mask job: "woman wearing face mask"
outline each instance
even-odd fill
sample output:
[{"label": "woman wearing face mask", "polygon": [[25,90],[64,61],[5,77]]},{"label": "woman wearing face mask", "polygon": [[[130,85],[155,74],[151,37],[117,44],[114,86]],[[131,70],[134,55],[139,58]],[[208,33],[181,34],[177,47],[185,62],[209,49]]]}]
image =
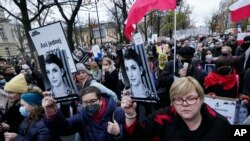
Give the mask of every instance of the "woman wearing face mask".
[{"label": "woman wearing face mask", "polygon": [[[213,53],[211,49],[205,49],[203,50],[202,51],[202,55],[201,59],[202,61],[201,65],[203,70],[207,69],[205,67],[207,66],[205,65],[214,64]],[[211,71],[207,72],[208,73]]]},{"label": "woman wearing face mask", "polygon": [[205,84],[205,91],[207,94],[210,93],[219,96],[226,97],[237,98],[238,96],[238,79],[237,81],[238,78],[232,66],[233,62],[233,59],[230,57],[226,57],[222,56],[215,60],[216,69],[212,72],[206,76],[204,84]]},{"label": "woman wearing face mask", "polygon": [[21,108],[20,106],[19,111],[24,118],[25,116],[25,118],[20,125],[18,133],[8,132],[4,133],[5,139],[5,141],[14,141],[12,140],[19,141],[24,141],[22,140],[29,141],[60,141],[59,137],[53,135],[45,125],[44,122],[44,117],[43,115],[44,111],[42,107],[41,108],[41,103],[43,98],[42,94],[37,93],[33,92],[28,92],[21,95],[21,99],[20,104],[21,102]]},{"label": "woman wearing face mask", "polygon": [[50,130],[59,135],[67,135],[74,134],[78,132],[82,141],[122,141],[124,132],[123,131],[125,119],[124,112],[121,108],[116,106],[116,103],[110,95],[104,94],[96,87],[89,86],[80,91],[80,95],[82,103],[82,107],[80,110],[80,112],[73,117],[65,119],[62,115],[60,111],[56,107],[55,100],[50,97],[45,97],[43,100],[42,105],[45,111],[46,118],[45,122],[50,129]]},{"label": "woman wearing face mask", "polygon": [[[42,93],[41,89],[36,86],[30,84],[28,85],[26,78],[27,77],[23,74],[20,74],[16,76],[8,82],[6,84],[4,88],[4,91],[6,91],[8,95],[8,99],[7,103],[5,107],[5,112],[3,120],[4,122],[1,123],[0,130],[0,134],[6,131],[14,133],[18,133],[18,130],[19,126],[23,120],[24,118],[19,111],[20,105],[20,98],[22,93],[31,92],[35,92]],[[1,136],[0,138],[1,140]]]}]

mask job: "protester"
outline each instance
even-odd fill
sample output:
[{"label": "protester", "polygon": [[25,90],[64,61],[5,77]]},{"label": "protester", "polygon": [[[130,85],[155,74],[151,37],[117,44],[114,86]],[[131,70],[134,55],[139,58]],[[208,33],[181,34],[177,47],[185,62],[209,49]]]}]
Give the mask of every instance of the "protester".
[{"label": "protester", "polygon": [[198,81],[191,77],[184,77],[179,79],[175,80],[170,89],[171,106],[166,108],[161,109],[147,117],[143,120],[137,120],[137,115],[135,111],[136,105],[129,96],[125,96],[122,98],[121,107],[124,109],[126,118],[126,124],[125,129],[126,133],[125,140],[132,141],[141,141],[162,140],[166,141],[195,140],[223,141],[229,141],[229,131],[230,123],[221,115],[204,103],[204,93],[202,88]]},{"label": "protester", "polygon": [[194,57],[194,53],[195,51],[193,48],[189,47],[182,47],[178,52],[178,53],[175,64],[175,73],[174,70],[174,60],[168,61],[158,80],[158,83],[157,90],[161,90],[161,95],[165,96],[164,97],[164,99],[161,99],[161,104],[163,107],[168,106],[170,105],[169,94],[169,90],[174,80],[183,77],[191,76],[193,77],[203,86],[206,74],[204,71],[200,70],[193,64],[192,59]]},{"label": "protester", "polygon": [[2,71],[3,71],[6,82],[10,81],[15,75],[11,70],[11,66],[5,65],[4,67],[3,65]]},{"label": "protester", "polygon": [[105,58],[102,58],[102,84],[114,92],[118,95],[122,94],[121,93],[121,90],[119,88],[119,84],[118,69],[116,69],[114,62],[114,61],[107,57],[103,57]]},{"label": "protester", "polygon": [[109,141],[122,140],[123,136],[123,129],[125,117],[122,108],[116,107],[116,103],[111,96],[105,94],[101,94],[101,92],[98,88],[91,86],[84,88],[80,93],[80,95],[82,102],[82,108],[78,114],[70,118],[66,119],[62,116],[61,112],[56,107],[55,100],[51,97],[45,97],[43,100],[42,105],[45,111],[47,120],[46,118],[45,122],[46,124],[52,132],[56,133],[59,135],[68,135],[73,134],[79,132],[81,140],[91,141]]},{"label": "protester", "polygon": [[93,80],[94,78],[97,82],[101,82],[102,75],[102,71],[99,67],[98,63],[94,60],[92,60],[90,64],[91,70],[90,71],[93,77]]},{"label": "protester", "polygon": [[14,141],[12,140],[19,141],[60,141],[59,137],[53,135],[45,125],[44,122],[44,117],[43,115],[44,111],[42,107],[41,108],[41,104],[43,97],[41,93],[27,92],[28,93],[23,93],[21,96],[21,103],[20,101],[21,106],[19,110],[21,114],[25,118],[20,125],[18,133],[8,132],[4,133],[5,139],[5,141]]},{"label": "protester", "polygon": [[215,71],[212,72],[207,75],[209,76],[206,76],[204,84],[205,84],[205,91],[208,95],[208,93],[213,93],[211,94],[224,97],[237,98],[238,98],[238,78],[236,73],[232,66],[233,64],[233,58],[231,57],[226,57],[222,56],[215,60],[215,64],[216,66]]},{"label": "protester", "polygon": [[7,103],[5,107],[5,112],[3,121],[1,124],[2,128],[3,127],[2,131],[5,131],[17,133],[20,123],[23,121],[24,117],[20,114],[19,110],[20,106],[20,97],[22,93],[29,92],[35,92],[42,93],[41,89],[39,87],[32,85],[28,84],[27,82],[24,74],[20,74],[16,76],[7,83],[6,84],[4,88],[4,91],[6,91],[8,95],[8,99]]},{"label": "protester", "polygon": [[86,87],[89,86],[94,86],[98,88],[103,93],[105,93],[112,96],[116,102],[118,100],[117,97],[117,96],[114,92],[95,80],[93,80],[92,76],[89,70],[81,63],[77,63],[76,65],[77,71],[75,74],[76,86],[78,90],[79,91],[80,91]]}]

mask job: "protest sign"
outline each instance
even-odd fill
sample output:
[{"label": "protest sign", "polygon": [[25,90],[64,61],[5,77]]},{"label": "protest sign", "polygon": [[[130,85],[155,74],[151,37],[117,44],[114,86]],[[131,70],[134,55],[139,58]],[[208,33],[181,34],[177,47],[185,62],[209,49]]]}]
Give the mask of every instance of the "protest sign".
[{"label": "protest sign", "polygon": [[216,66],[215,64],[205,64],[205,70],[207,74],[215,70]]},{"label": "protest sign", "polygon": [[101,52],[99,45],[93,45],[91,49],[93,53],[94,57],[99,57],[98,54],[98,53],[102,53]]},{"label": "protest sign", "polygon": [[121,71],[124,72],[123,75],[123,79],[125,83],[125,86],[130,94],[131,94],[133,100],[138,102],[142,102],[155,103],[157,102],[159,98],[158,98],[154,83],[151,76],[152,76],[149,69],[146,55],[143,44],[139,44],[141,45],[132,45],[128,47],[122,49],[121,58]]},{"label": "protest sign", "polygon": [[67,55],[68,63],[69,61],[70,69],[71,73],[76,72],[76,70],[74,62],[66,39],[65,36],[63,29],[60,22],[55,22],[57,23],[50,24],[45,26],[30,30],[29,33],[30,36],[36,49],[39,56],[57,52],[57,50],[65,50]]},{"label": "protest sign", "polygon": [[65,102],[66,101],[72,101],[77,99],[78,98],[77,93],[78,93],[72,76],[68,62],[67,56],[65,50],[58,50],[58,51],[48,54],[39,56],[39,63],[40,65],[43,78],[46,91],[49,91],[51,96],[53,96],[56,100]]},{"label": "protest sign", "polygon": [[238,118],[240,105],[240,101],[236,99],[221,97],[219,97],[213,98],[209,96],[205,96],[205,98],[204,102],[207,104],[216,111],[222,115],[227,118],[227,120],[231,123],[229,124],[234,124],[238,122],[239,119]]}]

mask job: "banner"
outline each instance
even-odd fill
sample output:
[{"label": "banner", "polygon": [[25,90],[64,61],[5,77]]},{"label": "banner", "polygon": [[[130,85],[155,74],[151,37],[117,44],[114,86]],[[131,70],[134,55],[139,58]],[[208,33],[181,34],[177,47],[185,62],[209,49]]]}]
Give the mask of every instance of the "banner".
[{"label": "banner", "polygon": [[213,98],[209,96],[205,96],[205,98],[204,102],[207,104],[216,111],[222,115],[227,118],[228,122],[229,120],[230,124],[233,124],[238,123],[239,119],[239,111],[241,104],[239,100],[230,98],[220,97],[216,96],[216,98]]},{"label": "banner", "polygon": [[65,36],[63,29],[60,22],[58,22],[38,28],[30,30],[29,33],[30,36],[37,51],[39,56],[57,52],[59,50],[65,50],[67,55],[68,63],[69,61],[70,69],[71,73],[76,72],[76,70],[74,62],[66,39]]}]

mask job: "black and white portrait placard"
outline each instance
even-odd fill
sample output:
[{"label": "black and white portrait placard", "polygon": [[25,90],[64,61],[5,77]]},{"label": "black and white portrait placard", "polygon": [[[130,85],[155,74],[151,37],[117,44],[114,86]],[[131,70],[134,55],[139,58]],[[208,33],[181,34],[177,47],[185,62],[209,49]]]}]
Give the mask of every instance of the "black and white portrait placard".
[{"label": "black and white portrait placard", "polygon": [[55,52],[50,52],[44,55],[39,56],[39,62],[44,81],[45,89],[50,92],[51,96],[53,96],[57,101],[58,102],[72,101],[77,99],[77,93],[78,93],[73,79],[68,62],[67,56],[65,50],[59,50]]},{"label": "black and white portrait placard", "polygon": [[129,83],[124,85],[126,86],[134,101],[143,102],[153,103],[157,103],[158,99],[157,93],[152,78],[148,65],[147,58],[143,44],[138,44],[140,45],[132,45],[129,47],[124,47],[122,50],[121,68],[125,75],[123,75],[124,82]]}]

